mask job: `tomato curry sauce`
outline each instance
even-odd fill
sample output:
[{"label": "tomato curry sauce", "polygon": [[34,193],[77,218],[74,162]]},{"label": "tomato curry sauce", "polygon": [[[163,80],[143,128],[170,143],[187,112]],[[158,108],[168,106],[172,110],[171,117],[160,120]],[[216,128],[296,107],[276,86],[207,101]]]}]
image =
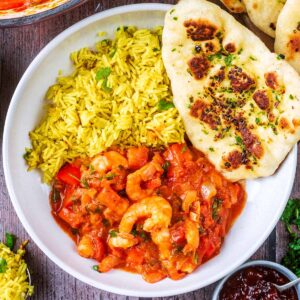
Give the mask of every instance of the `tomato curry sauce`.
[{"label": "tomato curry sauce", "polygon": [[53,183],[50,199],[53,216],[61,226],[75,241],[78,253],[84,257],[94,259],[99,263],[93,268],[100,272],[106,272],[114,268],[119,268],[141,274],[147,282],[154,283],[166,277],[177,280],[192,272],[201,264],[218,254],[225,236],[232,224],[245,205],[245,192],[241,184],[230,182],[220,175],[202,153],[184,144],[174,144],[167,148],[158,150],[144,147],[135,147],[124,150],[115,148],[91,158],[77,159],[71,164],[65,164],[58,173]]}]

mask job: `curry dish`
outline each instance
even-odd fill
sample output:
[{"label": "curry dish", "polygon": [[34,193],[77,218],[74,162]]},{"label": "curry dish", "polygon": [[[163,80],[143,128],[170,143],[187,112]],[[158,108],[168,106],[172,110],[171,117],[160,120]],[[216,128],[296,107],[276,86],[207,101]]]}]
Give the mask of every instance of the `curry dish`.
[{"label": "curry dish", "polygon": [[76,243],[78,252],[83,257],[94,259],[99,263],[93,268],[101,273],[117,268],[141,274],[146,282],[154,283],[168,277],[177,280],[192,272],[200,265],[219,253],[224,237],[235,219],[241,211],[245,202],[245,193],[241,184],[228,181],[214,169],[201,152],[186,144],[172,144],[167,148],[155,149],[144,147],[132,147],[125,150],[113,148],[92,158],[77,159],[71,164],[67,163],[60,170],[55,177],[50,195],[52,213],[57,221]]}]

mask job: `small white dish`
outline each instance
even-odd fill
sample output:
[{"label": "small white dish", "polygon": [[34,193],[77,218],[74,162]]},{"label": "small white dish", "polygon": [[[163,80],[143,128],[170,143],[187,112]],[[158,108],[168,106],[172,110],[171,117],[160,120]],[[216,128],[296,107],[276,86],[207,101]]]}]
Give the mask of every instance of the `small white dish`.
[{"label": "small white dish", "polygon": [[[231,276],[237,272],[238,271],[251,266],[260,266],[267,267],[271,269],[273,269],[279,272],[285,276],[291,281],[297,279],[297,276],[291,271],[287,268],[280,264],[274,262],[262,260],[254,260],[256,261],[251,261],[242,265],[229,274],[224,278],[220,281],[215,289],[212,299],[213,300],[219,300],[219,295],[225,283],[229,278]],[[298,297],[300,300],[300,284],[299,284],[295,286],[296,292],[297,290]]]},{"label": "small white dish", "polygon": [[249,258],[264,242],[275,226],[283,211],[291,191],[294,179],[297,159],[297,148],[295,147],[275,174],[268,178],[247,182],[246,186],[248,195],[247,205],[226,238],[220,254],[200,267],[197,271],[179,281],[174,281],[167,279],[154,284],[149,284],[142,280],[141,276],[117,270],[102,274],[93,271],[91,267],[96,262],[80,257],[77,253],[74,243],[61,229],[55,222],[50,212],[50,206],[48,200],[49,187],[41,183],[41,177],[38,171],[27,172],[27,167],[23,159],[24,148],[31,145],[27,134],[39,123],[43,110],[43,100],[48,87],[54,83],[60,69],[67,75],[71,70],[71,63],[68,56],[72,51],[88,46],[92,47],[99,38],[96,34],[101,31],[107,32],[108,36],[112,36],[114,30],[121,25],[132,25],[151,28],[163,24],[165,12],[172,6],[160,4],[140,4],[120,7],[105,11],[83,20],[63,32],[48,44],[33,61],[23,76],[13,96],[7,115],[4,132],[3,145],[3,162],[6,182],[11,200],[18,215],[23,225],[34,241],[49,258],[64,270],[78,279],[97,288],[122,295],[148,297],[169,296],[189,292],[206,286],[225,276]]}]

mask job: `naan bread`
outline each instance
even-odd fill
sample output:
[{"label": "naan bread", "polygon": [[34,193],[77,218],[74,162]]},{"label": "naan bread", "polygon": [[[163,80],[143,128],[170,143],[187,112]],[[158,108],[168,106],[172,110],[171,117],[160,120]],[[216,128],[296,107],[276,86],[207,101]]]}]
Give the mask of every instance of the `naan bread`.
[{"label": "naan bread", "polygon": [[246,7],[247,12],[252,22],[261,30],[272,37],[275,37],[275,33],[278,16],[284,5],[285,0],[243,0]]},{"label": "naan bread", "polygon": [[240,13],[245,12],[245,6],[242,1],[243,0],[221,0],[221,1],[231,12],[236,13]]},{"label": "naan bread", "polygon": [[234,181],[272,175],[300,137],[300,77],[292,67],[279,56],[270,52],[260,39],[239,23],[229,14],[216,5],[204,0],[183,0],[167,13],[163,33],[163,46],[162,53],[164,62],[172,87],[174,102],[184,121],[187,134],[194,146],[206,154],[209,159],[215,166],[227,178]]},{"label": "naan bread", "polygon": [[287,1],[282,11],[279,16],[277,24],[276,36],[275,41],[275,52],[284,54],[288,62],[300,73],[300,0],[287,0]]}]

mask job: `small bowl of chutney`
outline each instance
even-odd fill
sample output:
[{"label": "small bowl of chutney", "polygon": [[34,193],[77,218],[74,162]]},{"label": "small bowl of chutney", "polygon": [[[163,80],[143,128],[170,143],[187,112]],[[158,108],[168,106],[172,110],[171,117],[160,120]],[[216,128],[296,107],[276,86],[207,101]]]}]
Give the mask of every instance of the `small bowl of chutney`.
[{"label": "small bowl of chutney", "polygon": [[257,260],[255,261],[251,261],[239,267],[220,281],[215,290],[213,295],[212,300],[277,300],[300,300],[300,284],[290,288],[282,292],[278,291],[273,284],[283,285],[298,278],[296,275],[288,269],[280,264],[268,261]]}]

